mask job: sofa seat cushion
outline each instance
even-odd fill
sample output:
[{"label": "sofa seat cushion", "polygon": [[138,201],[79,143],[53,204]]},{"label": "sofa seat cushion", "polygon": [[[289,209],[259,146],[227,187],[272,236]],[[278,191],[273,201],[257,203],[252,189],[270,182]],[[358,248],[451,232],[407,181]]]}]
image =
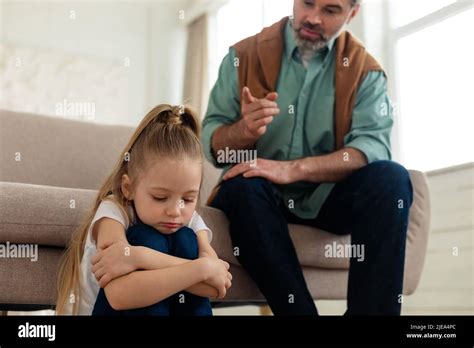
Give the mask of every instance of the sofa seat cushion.
[{"label": "sofa seat cushion", "polygon": [[[0,243],[8,241],[12,243],[33,243],[41,245],[65,247],[68,243],[72,233],[86,215],[97,193],[95,190],[63,188],[58,187],[2,182],[0,186],[2,194],[0,200],[0,208],[2,212],[0,224]],[[325,269],[349,269],[349,257],[326,257],[326,246],[343,245],[350,243],[350,236],[340,236],[315,228],[299,225],[289,224],[289,230],[302,266],[315,267]],[[423,265],[429,227],[429,200],[426,179],[422,173],[410,170],[414,191],[414,202],[411,208],[406,257],[407,263],[411,265],[414,279],[419,279]],[[205,222],[213,231],[212,245],[220,257],[235,265],[241,265],[234,254],[228,229],[229,223],[224,213],[217,209],[201,205],[198,210]]]},{"label": "sofa seat cushion", "polygon": [[97,190],[76,189],[18,183],[0,182],[0,212],[0,243],[8,242],[19,244],[33,244],[62,247],[67,246],[72,234],[86,216],[97,193]]},{"label": "sofa seat cushion", "polygon": [[[85,217],[97,193],[96,190],[76,189],[17,183],[2,182],[0,186],[2,194],[0,200],[0,208],[2,212],[0,223],[0,243],[8,242],[19,244],[35,244],[47,246],[66,247],[74,231],[80,224]],[[297,225],[289,225],[291,236],[295,244],[301,264],[315,267],[348,269],[348,260],[344,258],[324,258],[324,245],[337,241],[337,243],[348,243],[350,240],[348,236],[337,236],[314,228]],[[228,220],[222,211],[209,207],[199,207],[198,211],[204,220],[213,231],[213,238],[212,245],[222,258],[236,265],[241,265],[234,255],[228,228]]]},{"label": "sofa seat cushion", "polygon": [[[290,237],[292,238],[301,265],[305,266],[335,269],[349,269],[349,258],[333,258],[325,257],[325,245],[346,244],[350,243],[350,236],[340,236],[326,232],[327,231],[306,226],[289,224]],[[200,207],[198,211],[206,223],[213,231],[213,239],[211,244],[221,257],[227,261],[235,265],[241,265],[235,256],[228,228],[229,223],[224,213],[217,209],[210,207]],[[224,234],[220,231],[226,231]]]},{"label": "sofa seat cushion", "polygon": [[[430,203],[426,175],[420,171],[409,170],[413,188],[413,203],[410,209],[410,217],[406,248],[406,265],[411,271],[406,273],[409,277],[409,283],[416,287],[421,276],[426,251],[430,220]],[[326,257],[326,246],[343,245],[350,243],[350,236],[341,236],[319,229],[306,226],[289,224],[289,232],[295,246],[300,263],[303,266],[325,269],[349,269],[350,259],[346,257]],[[228,221],[223,212],[210,207],[201,207],[198,211],[209,226],[214,232],[214,237],[212,244],[222,258],[236,265],[240,265],[234,254],[229,233],[220,233],[220,231],[228,231]],[[414,291],[414,288],[409,290]]]}]

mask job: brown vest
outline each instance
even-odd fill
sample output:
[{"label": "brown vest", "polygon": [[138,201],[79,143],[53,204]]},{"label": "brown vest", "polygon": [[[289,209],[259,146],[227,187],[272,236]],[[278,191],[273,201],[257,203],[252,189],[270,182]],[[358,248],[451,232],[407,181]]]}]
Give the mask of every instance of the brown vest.
[{"label": "brown vest", "polygon": [[[238,73],[240,92],[245,85],[251,90],[252,95],[258,98],[264,98],[267,93],[275,91],[284,52],[284,32],[288,17],[286,17],[271,26],[263,29],[260,33],[241,41],[234,45],[239,64]],[[335,149],[341,149],[344,144],[344,136],[350,131],[352,114],[358,88],[369,71],[384,71],[377,61],[368,53],[360,42],[345,30],[336,40],[335,95],[334,121],[335,135]]]},{"label": "brown vest", "polygon": [[[238,62],[239,92],[246,86],[250,88],[252,95],[258,98],[263,98],[269,93],[275,91],[284,52],[284,32],[288,17],[286,17],[271,26],[265,28],[259,33],[243,40],[234,45]],[[358,87],[369,71],[384,71],[377,61],[367,52],[362,44],[348,32],[344,31],[336,40],[335,95],[334,120],[335,140],[335,149],[341,149],[344,144],[344,137],[350,130],[353,110]],[[207,201],[207,206],[211,203],[220,187],[220,183],[214,188]]]}]

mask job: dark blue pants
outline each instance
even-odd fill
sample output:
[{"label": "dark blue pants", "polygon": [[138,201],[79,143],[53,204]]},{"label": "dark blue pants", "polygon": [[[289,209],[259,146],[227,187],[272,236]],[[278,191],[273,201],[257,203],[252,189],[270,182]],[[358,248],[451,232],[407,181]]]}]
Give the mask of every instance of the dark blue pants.
[{"label": "dark blue pants", "polygon": [[409,210],[413,197],[409,174],[405,168],[393,161],[376,161],[358,170],[344,180],[336,184],[317,217],[309,220],[302,219],[292,214],[279,195],[274,185],[264,178],[246,178],[239,176],[224,182],[210,206],[223,210],[230,222],[230,233],[234,248],[239,247],[239,261],[255,282],[265,297],[275,315],[317,315],[318,313],[306,284],[288,229],[287,223],[302,224],[320,228],[332,233],[341,235],[350,234],[352,245],[364,245],[365,257],[363,263],[352,257],[350,261],[346,315],[399,315],[401,310],[401,298],[403,283],[405,248]]},{"label": "dark blue pants", "polygon": [[[117,311],[111,307],[105,295],[104,289],[101,288],[98,295],[93,311],[92,315],[148,315],[171,316],[183,316],[188,315],[205,316],[212,315],[212,309],[211,304],[208,298],[204,298],[184,291],[178,293],[153,305],[147,307],[129,310]],[[196,259],[198,256],[198,246],[196,236],[193,230],[187,227],[183,227],[172,234],[163,234],[154,228],[142,223],[138,223],[128,228],[127,233],[127,239],[130,245],[147,247],[167,254],[187,259]]]}]

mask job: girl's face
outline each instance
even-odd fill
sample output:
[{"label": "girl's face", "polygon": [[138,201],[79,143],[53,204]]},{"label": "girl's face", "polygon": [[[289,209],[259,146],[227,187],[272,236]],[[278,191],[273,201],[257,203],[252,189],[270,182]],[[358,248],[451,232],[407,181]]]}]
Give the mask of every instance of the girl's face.
[{"label": "girl's face", "polygon": [[159,160],[149,167],[147,171],[142,175],[133,191],[130,188],[130,178],[125,174],[122,179],[122,191],[126,198],[134,201],[136,212],[142,222],[155,228],[165,234],[170,234],[175,232],[180,228],[188,224],[196,207],[201,180],[201,161],[194,159],[168,159]]}]

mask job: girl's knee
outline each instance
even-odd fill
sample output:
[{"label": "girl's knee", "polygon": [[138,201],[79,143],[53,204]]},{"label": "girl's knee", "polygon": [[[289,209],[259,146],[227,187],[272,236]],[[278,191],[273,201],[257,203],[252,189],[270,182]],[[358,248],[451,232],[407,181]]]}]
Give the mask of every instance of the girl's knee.
[{"label": "girl's knee", "polygon": [[147,247],[153,249],[157,251],[168,253],[169,251],[169,247],[167,238],[160,232],[151,226],[141,223],[137,223],[137,224],[130,226],[127,230],[126,236],[129,243],[134,246],[142,246]]},{"label": "girl's knee", "polygon": [[196,235],[194,231],[188,227],[183,227],[171,235],[173,247],[171,251],[173,255],[179,257],[189,259],[196,259],[198,256],[198,246],[197,239]]}]

